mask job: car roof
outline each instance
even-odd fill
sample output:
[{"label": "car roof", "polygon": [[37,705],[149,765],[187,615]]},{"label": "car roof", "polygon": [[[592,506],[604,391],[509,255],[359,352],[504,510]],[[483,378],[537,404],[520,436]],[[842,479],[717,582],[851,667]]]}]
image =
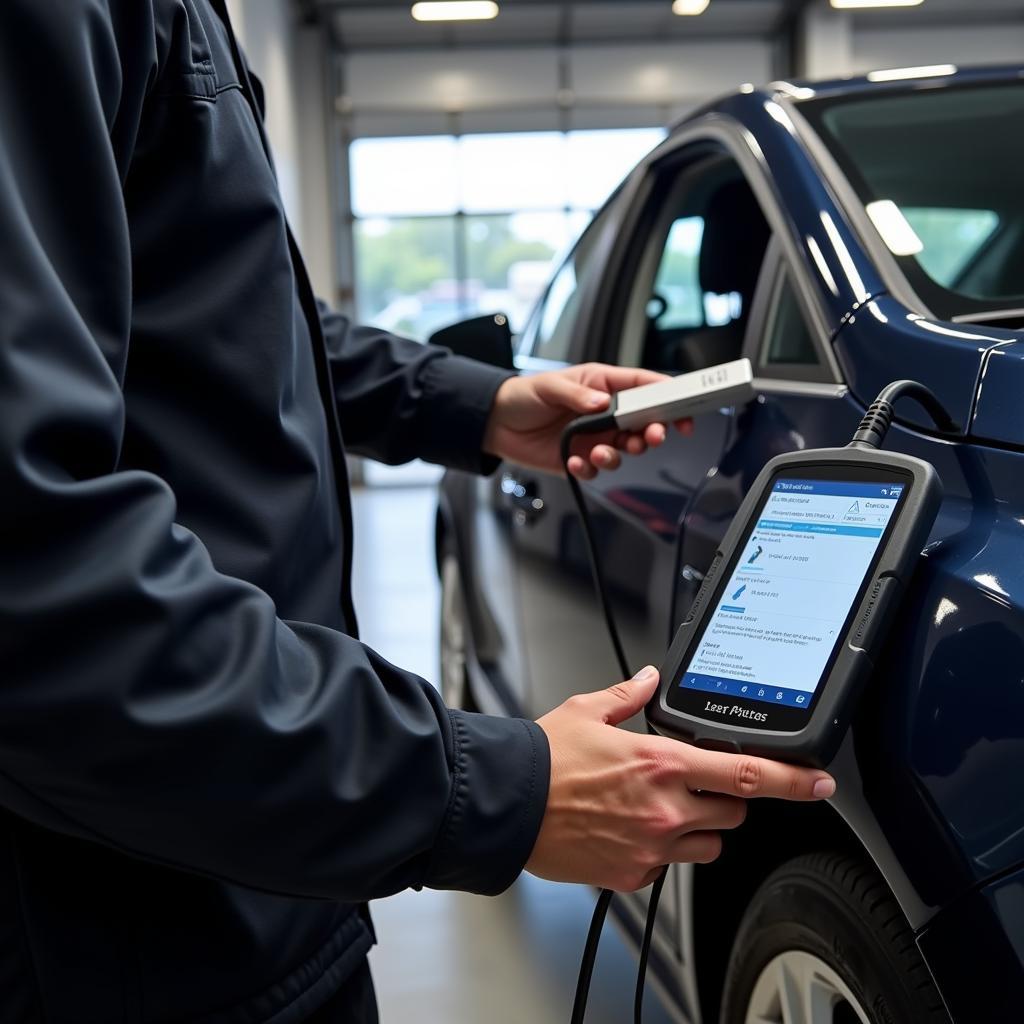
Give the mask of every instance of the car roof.
[{"label": "car roof", "polygon": [[822,81],[798,81],[791,83],[798,90],[813,89],[815,96],[838,96],[858,93],[868,95],[898,87],[902,88],[926,85],[930,88],[943,88],[1001,81],[1018,81],[1024,79],[1024,64],[962,67],[952,64],[935,65],[877,70],[863,75]]},{"label": "car roof", "polygon": [[686,115],[670,127],[672,131],[680,130],[699,116],[715,111],[727,100],[733,101],[748,96],[755,102],[762,101],[766,95],[778,95],[797,103],[811,99],[827,99],[858,95],[866,98],[890,93],[895,89],[921,88],[940,89],[978,84],[1024,81],[1024,64],[961,67],[951,64],[877,70],[863,75],[827,80],[795,80],[775,81],[759,88],[746,84]]}]

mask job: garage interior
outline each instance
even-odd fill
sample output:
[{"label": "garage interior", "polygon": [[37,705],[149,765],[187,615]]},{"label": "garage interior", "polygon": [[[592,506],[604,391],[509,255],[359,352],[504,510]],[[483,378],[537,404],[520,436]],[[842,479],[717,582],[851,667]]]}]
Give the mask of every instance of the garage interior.
[{"label": "garage interior", "polygon": [[[236,23],[252,65],[266,86],[269,130],[283,194],[318,293],[350,316],[423,339],[443,324],[492,310],[498,298],[519,306],[508,311],[516,327],[539,294],[556,254],[572,242],[624,173],[663,136],[665,128],[713,97],[748,82],[842,78],[881,68],[1015,63],[1024,51],[1024,10],[1018,0],[932,0],[907,8],[836,10],[825,0],[713,0],[699,17],[674,16],[669,0],[587,0],[583,1],[501,0],[499,17],[482,23],[422,24],[412,20],[408,0],[234,0]],[[593,904],[591,891],[525,878],[494,902],[451,893],[405,893],[375,906],[379,945],[371,956],[383,1021],[552,1022],[567,1020],[578,960]],[[356,595],[363,639],[396,663],[437,680],[439,607],[433,537],[438,469],[420,464],[392,469],[353,462],[362,487],[356,496]],[[636,959],[622,940],[607,936],[594,983],[590,1020],[609,1024],[629,1019]],[[495,238],[520,253],[521,280],[489,282],[480,266]],[[428,269],[409,263],[419,233],[429,238],[434,262]],[[646,1020],[673,1019],[651,991]]]}]

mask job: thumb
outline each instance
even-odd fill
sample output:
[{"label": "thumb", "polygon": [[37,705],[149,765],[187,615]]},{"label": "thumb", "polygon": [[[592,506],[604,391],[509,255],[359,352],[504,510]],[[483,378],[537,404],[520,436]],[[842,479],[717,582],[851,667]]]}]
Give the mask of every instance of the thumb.
[{"label": "thumb", "polygon": [[546,405],[580,414],[600,412],[608,406],[610,398],[606,392],[589,387],[573,380],[561,373],[540,374],[535,378],[537,395]]},{"label": "thumb", "polygon": [[657,669],[652,666],[647,666],[642,669],[630,680],[616,684],[592,695],[595,699],[595,707],[602,720],[610,725],[618,725],[641,711],[654,694],[660,678]]}]

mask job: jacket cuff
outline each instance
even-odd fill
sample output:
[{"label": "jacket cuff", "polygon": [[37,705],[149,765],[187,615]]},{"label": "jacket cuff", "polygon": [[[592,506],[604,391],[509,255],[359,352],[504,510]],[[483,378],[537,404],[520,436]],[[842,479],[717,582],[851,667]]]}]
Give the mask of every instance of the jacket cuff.
[{"label": "jacket cuff", "polygon": [[519,876],[534,848],[546,807],[550,777],[550,754],[546,735],[537,724],[521,719],[508,719],[450,710],[453,745],[453,780],[450,803],[424,883],[430,888],[453,889],[494,896],[505,890]]},{"label": "jacket cuff", "polygon": [[424,460],[441,464],[451,468],[488,475],[496,469],[501,460],[481,451],[498,387],[516,373],[462,357],[450,355],[429,361],[423,368],[421,379],[424,415],[420,421],[423,431],[419,454]]}]

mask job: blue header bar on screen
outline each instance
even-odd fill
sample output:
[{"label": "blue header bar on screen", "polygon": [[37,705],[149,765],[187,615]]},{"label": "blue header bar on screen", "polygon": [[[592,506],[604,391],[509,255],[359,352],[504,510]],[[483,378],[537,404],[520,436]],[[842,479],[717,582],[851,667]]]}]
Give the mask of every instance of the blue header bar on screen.
[{"label": "blue header bar on screen", "polygon": [[900,497],[905,487],[903,484],[890,484],[838,481],[794,479],[778,479],[773,487],[773,492],[825,496],[846,496],[860,498],[896,499]]}]

